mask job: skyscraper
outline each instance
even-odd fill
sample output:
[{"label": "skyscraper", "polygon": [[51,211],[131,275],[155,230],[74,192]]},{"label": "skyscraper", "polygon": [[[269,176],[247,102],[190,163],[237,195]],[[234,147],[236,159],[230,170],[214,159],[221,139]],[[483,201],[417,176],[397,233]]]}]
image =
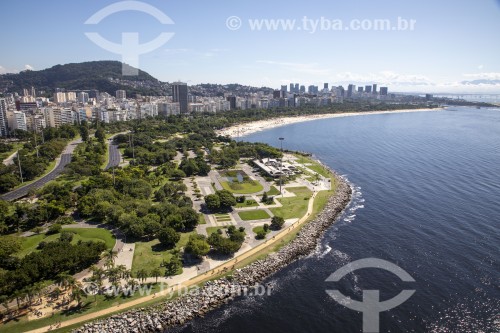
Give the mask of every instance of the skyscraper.
[{"label": "skyscraper", "polygon": [[286,93],[287,91],[287,85],[282,85],[281,87],[281,91]]},{"label": "skyscraper", "polygon": [[329,84],[328,83],[324,83],[324,89],[328,90],[329,88]]},{"label": "skyscraper", "polygon": [[372,88],[372,92],[374,95],[377,94],[377,84],[373,84]]},{"label": "skyscraper", "polygon": [[387,96],[388,92],[388,88],[386,87],[380,87],[380,95],[383,96]]},{"label": "skyscraper", "polygon": [[294,84],[292,83],[291,82],[289,86],[289,90],[292,94],[294,91]]},{"label": "skyscraper", "polygon": [[7,136],[7,103],[5,99],[4,98],[0,98],[0,136]]},{"label": "skyscraper", "polygon": [[188,113],[188,90],[187,83],[179,82],[174,82],[172,85],[172,90],[173,102],[178,103],[179,103],[180,113],[183,114]]},{"label": "skyscraper", "polygon": [[365,88],[365,92],[367,93],[371,93],[372,89],[372,86],[370,85],[366,85]]},{"label": "skyscraper", "polygon": [[299,87],[299,83],[295,83],[294,91],[295,93],[299,93],[300,89]]}]

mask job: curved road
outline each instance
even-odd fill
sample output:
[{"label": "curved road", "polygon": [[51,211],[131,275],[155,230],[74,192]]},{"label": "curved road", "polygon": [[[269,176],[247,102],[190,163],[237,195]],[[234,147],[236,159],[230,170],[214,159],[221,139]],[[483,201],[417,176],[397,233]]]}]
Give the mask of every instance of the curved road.
[{"label": "curved road", "polygon": [[16,200],[27,195],[29,191],[33,189],[37,189],[43,186],[50,181],[54,179],[58,176],[63,172],[65,166],[71,162],[71,156],[74,150],[78,144],[82,142],[80,138],[72,141],[68,144],[58,160],[54,169],[44,176],[33,182],[29,184],[16,189],[1,196],[0,198],[7,201],[11,201]]}]

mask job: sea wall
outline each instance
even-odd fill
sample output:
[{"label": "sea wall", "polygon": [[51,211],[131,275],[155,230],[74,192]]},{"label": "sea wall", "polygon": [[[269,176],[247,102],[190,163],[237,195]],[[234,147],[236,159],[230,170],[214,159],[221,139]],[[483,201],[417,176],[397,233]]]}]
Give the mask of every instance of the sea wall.
[{"label": "sea wall", "polygon": [[350,186],[346,180],[336,175],[337,183],[337,190],[335,195],[331,196],[325,207],[314,220],[304,225],[295,239],[275,253],[263,259],[235,271],[231,278],[222,278],[208,282],[194,294],[188,294],[162,304],[128,311],[111,317],[86,324],[80,328],[72,331],[78,333],[100,333],[105,332],[109,333],[136,332],[162,332],[173,326],[181,325],[194,318],[214,309],[227,302],[236,296],[244,294],[243,290],[248,290],[292,262],[311,253],[316,248],[318,240],[350,202],[352,191]]}]

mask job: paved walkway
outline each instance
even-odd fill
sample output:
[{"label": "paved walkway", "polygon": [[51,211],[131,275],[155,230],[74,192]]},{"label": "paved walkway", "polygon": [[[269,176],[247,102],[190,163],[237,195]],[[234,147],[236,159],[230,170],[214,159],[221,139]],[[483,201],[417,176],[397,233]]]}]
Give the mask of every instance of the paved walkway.
[{"label": "paved walkway", "polygon": [[[99,317],[112,314],[119,311],[123,311],[136,305],[144,303],[159,297],[168,295],[177,291],[184,290],[192,286],[196,285],[221,273],[223,273],[235,268],[235,265],[243,260],[248,258],[269,246],[279,242],[289,233],[306,222],[313,210],[313,205],[317,192],[314,192],[309,200],[307,212],[301,219],[294,224],[282,230],[271,238],[252,248],[245,247],[236,253],[233,259],[224,262],[217,265],[213,260],[214,266],[210,265],[210,269],[202,274],[197,274],[199,270],[195,267],[191,267],[187,276],[194,275],[186,281],[175,282],[175,279],[169,280],[171,287],[167,288],[160,293],[142,297],[120,305],[85,315],[65,321],[61,322],[60,328],[92,320]],[[49,331],[51,327],[48,326],[30,331],[26,333],[40,333]]]}]

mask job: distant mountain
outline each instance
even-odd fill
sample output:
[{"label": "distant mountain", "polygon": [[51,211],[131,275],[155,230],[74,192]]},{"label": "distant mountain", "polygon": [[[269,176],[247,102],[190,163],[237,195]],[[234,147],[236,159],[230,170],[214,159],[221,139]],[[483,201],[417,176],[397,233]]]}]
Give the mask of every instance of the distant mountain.
[{"label": "distant mountain", "polygon": [[133,96],[138,93],[144,95],[165,95],[167,91],[168,86],[142,70],[139,70],[139,75],[135,76],[122,76],[122,63],[118,61],[91,61],[93,62],[74,63],[62,65],[57,65],[50,68],[38,71],[27,70],[16,74],[6,74],[0,75],[0,92],[17,92],[21,95],[24,88],[29,89],[33,86],[37,91],[43,91],[45,95],[51,95],[55,90],[55,88],[64,88],[70,91],[97,89],[101,92],[107,92],[114,95],[116,90],[126,90],[128,96]]}]

